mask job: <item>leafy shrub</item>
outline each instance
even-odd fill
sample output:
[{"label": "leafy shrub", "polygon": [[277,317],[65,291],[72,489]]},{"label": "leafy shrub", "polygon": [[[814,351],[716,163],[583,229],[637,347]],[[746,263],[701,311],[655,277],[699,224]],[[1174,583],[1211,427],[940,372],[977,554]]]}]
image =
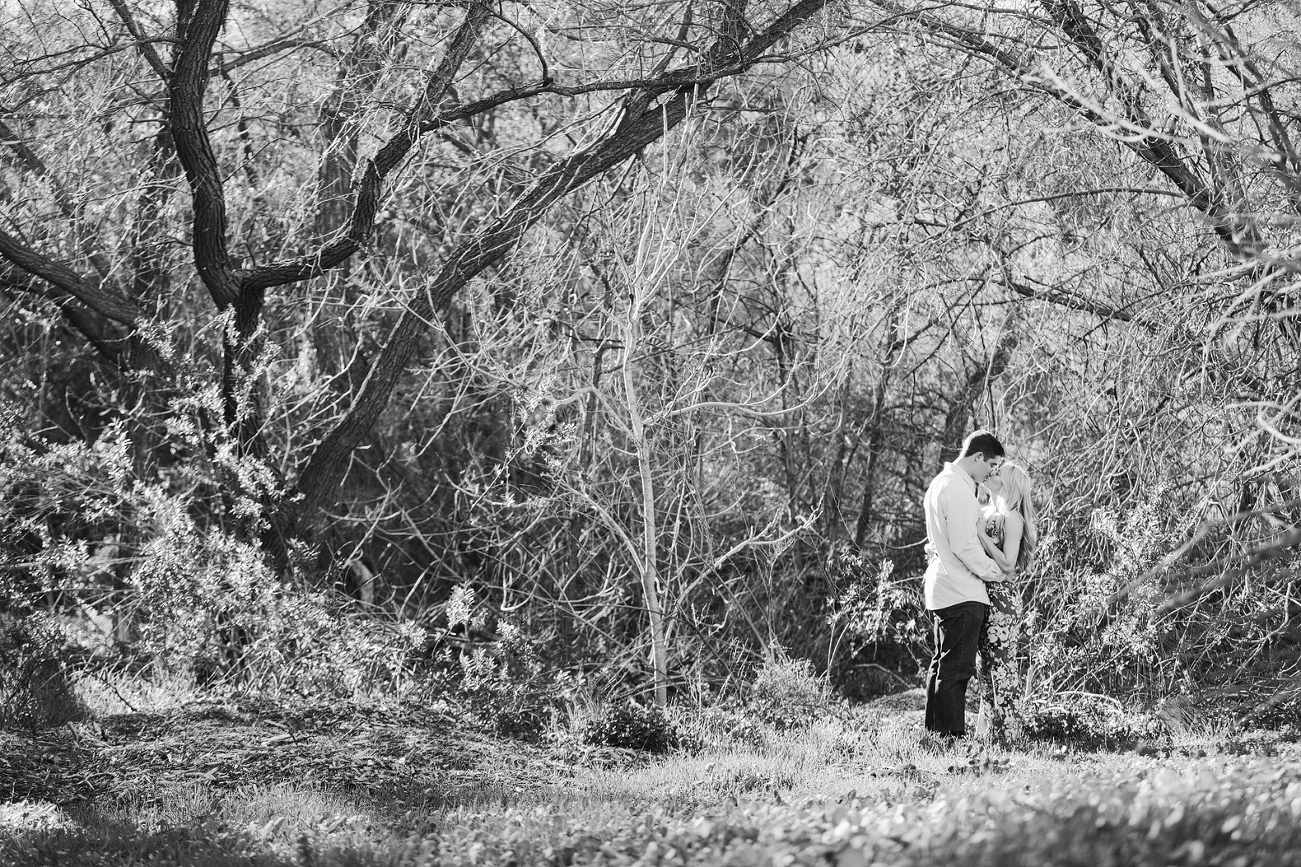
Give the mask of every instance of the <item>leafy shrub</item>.
[{"label": "leafy shrub", "polygon": [[143,613],[139,626],[141,646],[159,665],[208,684],[234,680],[250,687],[347,696],[400,689],[413,675],[419,651],[425,644],[425,630],[406,622],[391,623],[351,613],[332,594],[305,592],[278,579],[256,547],[218,529],[203,529],[177,508],[176,500],[160,500],[155,511],[157,536],[145,545],[141,562],[129,580]]},{"label": "leafy shrub", "polygon": [[842,694],[852,699],[864,699],[891,692],[899,686],[896,672],[912,672],[925,665],[930,652],[929,621],[922,595],[922,581],[913,573],[896,574],[894,560],[875,559],[860,551],[842,550],[837,552],[828,573],[836,589],[827,602],[826,622],[832,633],[827,673]]},{"label": "leafy shrub", "polygon": [[1293,691],[1292,693],[1276,696],[1243,714],[1244,721],[1257,728],[1277,731],[1285,735],[1287,739],[1295,741],[1297,737],[1297,732],[1301,727],[1301,691]]},{"label": "leafy shrub", "polygon": [[1127,712],[1116,703],[1099,697],[1073,696],[1067,701],[1032,705],[1027,712],[1023,732],[1028,739],[1065,744],[1088,750],[1132,748],[1141,742],[1165,738],[1168,733],[1166,728],[1158,718],[1147,714]]},{"label": "leafy shrub", "polygon": [[767,660],[756,676],[751,688],[749,703],[751,710],[758,718],[780,730],[802,727],[829,712],[832,702],[826,682],[815,674],[809,660],[789,660],[778,648],[770,651]]},{"label": "leafy shrub", "polygon": [[590,745],[664,753],[679,747],[682,742],[681,734],[662,709],[655,705],[644,707],[632,701],[610,708],[585,726],[582,733],[583,742]]},{"label": "leafy shrub", "polygon": [[83,710],[71,686],[66,666],[61,658],[62,638],[57,630],[36,616],[20,617],[3,614],[0,618],[0,726],[18,726],[34,730],[48,726],[57,726],[82,717]]},{"label": "leafy shrub", "polygon": [[1091,506],[1048,523],[1036,552],[1034,563],[1022,586],[1028,600],[1023,627],[1026,652],[1034,669],[1051,673],[1060,688],[1115,695],[1143,694],[1153,699],[1170,693],[1191,674],[1184,668],[1190,658],[1202,652],[1196,646],[1220,630],[1186,629],[1191,612],[1159,615],[1166,600],[1184,589],[1187,578],[1167,558],[1195,525],[1195,518],[1166,484],[1156,483],[1124,505]]},{"label": "leafy shrub", "polygon": [[[461,649],[454,653],[452,644],[445,645],[434,665],[434,678],[451,667],[459,670],[459,679],[454,678],[450,685],[501,735],[528,742],[537,742],[545,735],[566,692],[563,683],[564,678],[545,663],[536,643],[510,620],[497,620],[495,633],[488,628],[489,616],[478,603],[472,586],[463,585],[454,589],[446,606],[447,633]],[[489,636],[476,643],[470,635]]]},{"label": "leafy shrub", "polygon": [[[213,686],[233,679],[248,687],[347,695],[402,688],[411,676],[425,637],[420,627],[354,616],[331,594],[306,592],[280,579],[252,539],[263,518],[261,505],[279,496],[273,472],[254,458],[235,456],[228,443],[214,442],[197,420],[204,408],[178,404],[169,422],[170,443],[194,458],[165,468],[153,481],[136,478],[125,424],[110,425],[91,443],[53,444],[28,431],[0,403],[0,538],[11,544],[0,545],[0,611],[30,611],[56,597],[63,606],[136,611],[133,645],[119,648],[113,662],[148,665]],[[57,658],[51,651],[39,665],[26,638],[6,651],[12,656],[20,644],[27,668],[6,667],[8,694],[24,679],[53,684],[58,678],[33,674]],[[106,566],[90,554],[100,547],[114,550],[113,560],[136,565],[128,576],[118,565]]]}]

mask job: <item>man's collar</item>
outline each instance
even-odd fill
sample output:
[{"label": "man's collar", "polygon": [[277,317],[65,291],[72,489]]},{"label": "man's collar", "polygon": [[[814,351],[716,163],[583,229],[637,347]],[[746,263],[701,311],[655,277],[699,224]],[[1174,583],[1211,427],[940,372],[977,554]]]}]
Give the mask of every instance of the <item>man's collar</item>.
[{"label": "man's collar", "polygon": [[974,479],[961,467],[955,462],[950,462],[945,465],[946,471],[951,471],[962,477],[971,487],[973,491],[978,490],[978,486]]}]

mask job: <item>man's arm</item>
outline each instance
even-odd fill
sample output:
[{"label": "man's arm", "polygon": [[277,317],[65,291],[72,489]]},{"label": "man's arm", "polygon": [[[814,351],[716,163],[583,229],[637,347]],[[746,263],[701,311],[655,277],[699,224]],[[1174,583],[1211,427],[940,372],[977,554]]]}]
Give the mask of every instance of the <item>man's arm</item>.
[{"label": "man's arm", "polygon": [[986,554],[978,539],[979,505],[974,496],[966,490],[956,491],[950,488],[946,490],[949,544],[954,555],[977,577],[987,582],[1002,582],[1007,576],[994,560]]}]

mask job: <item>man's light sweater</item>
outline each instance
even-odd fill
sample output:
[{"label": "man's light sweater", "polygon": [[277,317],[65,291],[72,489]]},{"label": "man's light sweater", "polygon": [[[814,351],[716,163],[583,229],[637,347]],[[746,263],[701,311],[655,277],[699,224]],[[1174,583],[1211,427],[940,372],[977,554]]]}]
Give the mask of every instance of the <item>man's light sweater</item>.
[{"label": "man's light sweater", "polygon": [[936,610],[971,601],[989,604],[985,581],[1004,581],[1004,573],[985,552],[976,534],[979,530],[980,508],[976,493],[976,483],[963,469],[950,462],[934,479],[926,492],[924,503],[927,531],[928,568],[925,574],[925,605],[928,610]]}]

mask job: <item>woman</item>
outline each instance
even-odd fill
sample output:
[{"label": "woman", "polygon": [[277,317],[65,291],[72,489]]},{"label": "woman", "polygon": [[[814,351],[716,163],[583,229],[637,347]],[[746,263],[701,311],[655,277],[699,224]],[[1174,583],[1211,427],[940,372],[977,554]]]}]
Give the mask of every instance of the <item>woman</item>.
[{"label": "woman", "polygon": [[989,503],[985,509],[979,538],[987,553],[1007,575],[1007,582],[986,584],[991,605],[980,643],[981,718],[983,727],[990,737],[1003,740],[1020,736],[1021,720],[1017,705],[1019,682],[1016,655],[1022,617],[1020,591],[1014,582],[1017,573],[1025,569],[1038,538],[1035,511],[1031,496],[1031,480],[1026,471],[1015,463],[1007,462],[983,483],[989,494]]}]

